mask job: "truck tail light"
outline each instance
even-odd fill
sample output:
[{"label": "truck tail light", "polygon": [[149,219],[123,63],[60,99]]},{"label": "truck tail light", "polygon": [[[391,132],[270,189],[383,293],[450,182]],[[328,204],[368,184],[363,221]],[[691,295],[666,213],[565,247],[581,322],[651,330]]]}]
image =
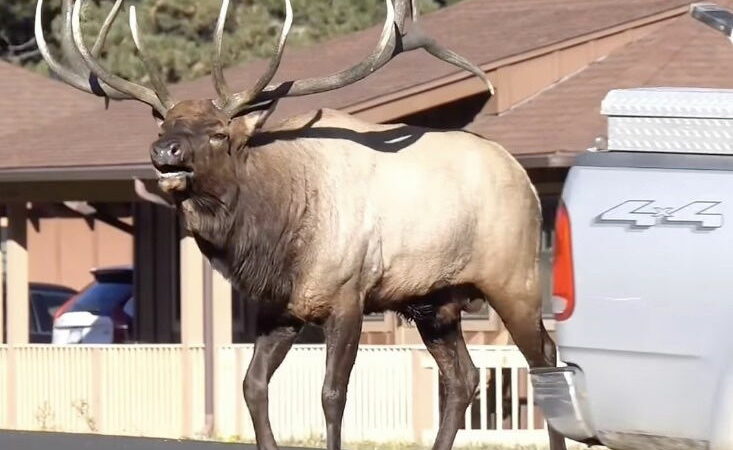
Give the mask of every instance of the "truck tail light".
[{"label": "truck tail light", "polygon": [[573,267],[570,218],[566,207],[562,202],[559,206],[556,217],[555,230],[556,236],[555,240],[553,274],[553,298],[555,317],[556,321],[563,321],[568,319],[572,316],[575,306],[574,276]]}]

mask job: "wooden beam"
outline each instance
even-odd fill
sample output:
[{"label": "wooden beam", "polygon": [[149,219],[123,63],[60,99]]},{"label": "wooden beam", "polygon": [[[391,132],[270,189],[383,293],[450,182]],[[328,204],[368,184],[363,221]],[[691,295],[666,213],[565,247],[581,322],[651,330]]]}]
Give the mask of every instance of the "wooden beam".
[{"label": "wooden beam", "polygon": [[42,202],[60,202],[72,200],[82,201],[127,202],[138,200],[133,184],[128,180],[117,180],[115,181],[70,181],[48,182],[34,182],[24,183],[16,182],[0,183],[0,198],[6,201],[19,202],[23,201]]},{"label": "wooden beam", "polygon": [[27,234],[27,211],[26,202],[8,204],[7,208],[8,220],[7,265],[7,342],[12,345],[20,345],[27,344],[29,340],[29,294]]}]

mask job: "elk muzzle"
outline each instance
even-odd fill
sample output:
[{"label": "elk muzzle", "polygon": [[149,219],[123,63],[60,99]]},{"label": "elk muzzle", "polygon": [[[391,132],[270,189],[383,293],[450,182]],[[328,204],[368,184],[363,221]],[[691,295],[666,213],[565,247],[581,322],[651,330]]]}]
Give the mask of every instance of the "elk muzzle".
[{"label": "elk muzzle", "polygon": [[158,174],[158,180],[160,188],[167,192],[178,192],[185,191],[188,187],[190,178],[193,174],[190,158],[190,152],[185,144],[177,139],[161,139],[152,144],[150,153],[152,162],[156,169]]}]

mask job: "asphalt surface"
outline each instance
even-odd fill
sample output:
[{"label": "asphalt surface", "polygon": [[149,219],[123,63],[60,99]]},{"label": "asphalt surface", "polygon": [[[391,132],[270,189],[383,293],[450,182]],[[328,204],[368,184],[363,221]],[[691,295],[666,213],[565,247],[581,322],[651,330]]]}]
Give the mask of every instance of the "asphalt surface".
[{"label": "asphalt surface", "polygon": [[[255,445],[245,444],[215,443],[210,442],[144,438],[66,433],[36,432],[24,432],[0,430],[0,450],[175,450],[256,450]],[[281,447],[290,450],[305,450],[292,448]]]}]

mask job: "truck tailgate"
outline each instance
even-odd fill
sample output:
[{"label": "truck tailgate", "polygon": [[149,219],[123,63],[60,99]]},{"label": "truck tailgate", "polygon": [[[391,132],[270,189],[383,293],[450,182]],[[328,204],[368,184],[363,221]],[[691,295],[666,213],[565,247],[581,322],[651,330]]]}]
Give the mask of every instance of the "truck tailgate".
[{"label": "truck tailgate", "polygon": [[593,420],[600,434],[605,430],[648,433],[700,440],[709,439],[719,374],[726,372],[733,343],[733,330],[728,326],[733,315],[733,303],[726,298],[733,290],[733,236],[725,220],[733,216],[733,166],[727,157],[639,154],[627,156],[591,154],[570,171],[563,196],[571,221],[576,304],[573,315],[557,328],[561,359],[582,368],[586,376]]}]

